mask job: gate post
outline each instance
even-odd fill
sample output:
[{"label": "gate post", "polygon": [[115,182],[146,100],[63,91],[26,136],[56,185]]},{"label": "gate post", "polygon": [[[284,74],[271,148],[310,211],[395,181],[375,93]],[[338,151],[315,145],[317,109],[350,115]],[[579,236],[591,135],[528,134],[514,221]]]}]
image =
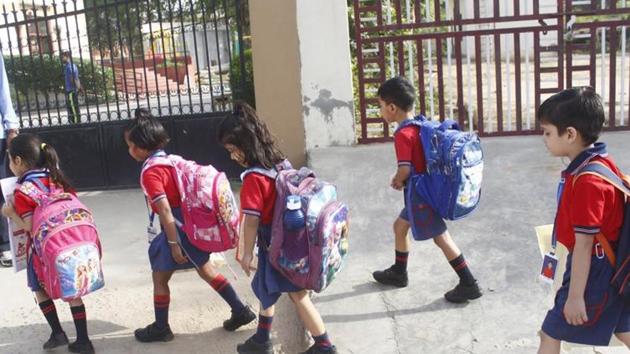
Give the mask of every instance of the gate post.
[{"label": "gate post", "polygon": [[345,1],[331,0],[309,1],[289,0],[249,0],[250,12],[254,77],[257,110],[280,141],[280,147],[296,167],[304,164],[309,150],[320,147],[352,145],[355,140],[351,60],[350,56],[347,6]]}]

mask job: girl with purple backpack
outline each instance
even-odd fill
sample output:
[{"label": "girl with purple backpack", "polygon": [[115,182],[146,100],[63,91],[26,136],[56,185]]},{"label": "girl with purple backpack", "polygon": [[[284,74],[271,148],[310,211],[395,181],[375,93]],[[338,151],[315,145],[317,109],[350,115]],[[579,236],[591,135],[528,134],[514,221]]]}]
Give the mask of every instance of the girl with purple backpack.
[{"label": "girl with purple backpack", "polygon": [[[181,198],[173,168],[161,164],[145,168],[140,178],[150,210],[148,233],[150,245],[148,252],[153,273],[155,321],[147,327],[135,330],[135,338],[141,342],[169,341],[173,339],[173,334],[168,323],[168,315],[170,299],[169,280],[176,270],[196,268],[199,276],[211,286],[231,307],[231,317],[223,323],[224,330],[233,331],[255,320],[255,313],[241,301],[229,281],[209,263],[210,253],[194,247],[182,229],[176,224],[177,220],[183,220],[181,209]],[[163,149],[169,141],[168,135],[162,124],[145,109],[140,108],[135,111],[136,118],[129,123],[125,130],[124,137],[129,149],[129,154],[137,161],[148,164],[150,159],[166,155]],[[157,217],[161,227],[154,226],[153,219]]]},{"label": "girl with purple backpack", "polygon": [[[295,305],[300,318],[315,340],[315,344],[307,350],[305,354],[326,353],[337,353],[336,348],[329,339],[322,318],[311,301],[307,291],[296,286],[271,266],[265,245],[269,245],[271,238],[271,226],[276,198],[275,182],[271,177],[252,171],[244,177],[240,195],[241,208],[244,215],[243,226],[244,248],[240,263],[245,273],[249,276],[252,270],[256,270],[252,283],[253,290],[260,302],[259,321],[256,333],[236,348],[239,354],[253,354],[258,353],[269,354],[273,352],[270,333],[274,312],[274,305],[283,293],[287,293]],[[218,140],[230,154],[230,158],[242,166],[249,168],[255,167],[270,170],[286,159],[276,146],[275,140],[268,130],[263,121],[259,119],[254,109],[247,104],[237,102],[234,107],[234,111],[223,120],[218,129]],[[259,243],[257,268],[252,267],[254,246]]]},{"label": "girl with purple backpack", "polygon": [[[18,184],[23,185],[27,182],[50,189],[52,183],[66,192],[74,193],[70,185],[58,167],[59,163],[58,155],[53,147],[41,141],[37,136],[30,134],[21,134],[12,140],[8,150],[11,170],[18,179]],[[39,257],[34,251],[33,242],[29,240],[29,253],[27,265],[27,280],[29,288],[33,291],[37,302],[52,331],[49,339],[44,343],[43,348],[47,350],[68,344],[68,339],[61,326],[54,302],[46,291],[41,274],[41,261]],[[2,210],[3,215],[12,219],[20,228],[28,231],[33,237],[32,222],[33,214],[39,203],[27,195],[19,188],[14,193],[14,200],[6,203]],[[77,335],[76,341],[68,345],[69,351],[73,353],[94,353],[94,348],[88,336],[85,306],[80,297],[68,302],[72,313]]]}]

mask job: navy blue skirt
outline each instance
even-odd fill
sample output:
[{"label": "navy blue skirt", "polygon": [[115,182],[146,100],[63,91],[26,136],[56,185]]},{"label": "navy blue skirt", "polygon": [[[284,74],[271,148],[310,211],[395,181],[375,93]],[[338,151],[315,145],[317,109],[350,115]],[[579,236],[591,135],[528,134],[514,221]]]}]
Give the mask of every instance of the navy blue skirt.
[{"label": "navy blue skirt", "polygon": [[[178,236],[178,241],[184,254],[190,260],[183,264],[176,263],[171,254],[171,249],[163,227],[162,231],[151,243],[148,250],[152,271],[170,271],[194,268],[195,267],[201,267],[209,261],[210,253],[200,250],[191,244],[183,231],[177,226]],[[177,220],[183,220],[180,208],[173,208],[172,212]]]},{"label": "navy blue skirt", "polygon": [[257,270],[252,281],[252,289],[265,310],[275,304],[283,293],[290,292],[295,292],[303,290],[296,286],[274,268],[269,261],[267,251],[265,246],[270,244],[271,234],[271,226],[265,225],[258,228],[258,263]]},{"label": "navy blue skirt", "polygon": [[40,291],[44,290],[40,281],[36,273],[33,262],[33,257],[38,257],[35,255],[33,250],[31,250],[30,254],[27,260],[27,269],[26,267],[27,275],[27,284],[30,289],[34,292]]}]

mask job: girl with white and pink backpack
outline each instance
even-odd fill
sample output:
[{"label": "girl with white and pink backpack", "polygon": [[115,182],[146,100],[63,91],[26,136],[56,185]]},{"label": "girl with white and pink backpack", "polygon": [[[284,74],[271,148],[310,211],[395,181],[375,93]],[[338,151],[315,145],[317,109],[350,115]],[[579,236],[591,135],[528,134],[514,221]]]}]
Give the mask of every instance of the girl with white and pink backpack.
[{"label": "girl with white and pink backpack", "polygon": [[18,184],[12,201],[8,200],[1,212],[11,219],[16,225],[30,234],[28,247],[27,279],[29,288],[34,292],[38,304],[52,331],[49,339],[42,345],[45,350],[68,344],[68,339],[60,324],[53,299],[61,299],[69,303],[77,333],[76,341],[68,345],[69,351],[75,353],[94,353],[94,348],[88,336],[86,314],[82,297],[103,287],[104,283],[101,265],[101,249],[98,235],[91,212],[77,199],[71,187],[58,167],[59,161],[55,149],[32,134],[20,134],[10,142],[9,149],[10,169],[18,178]]},{"label": "girl with white and pink backpack", "polygon": [[170,298],[169,280],[176,270],[195,268],[201,278],[215,290],[231,308],[231,317],[222,323],[225,330],[232,331],[255,320],[255,315],[249,307],[243,303],[228,280],[213,267],[209,261],[211,253],[224,251],[235,247],[238,242],[238,228],[239,214],[229,184],[224,174],[219,172],[211,166],[201,166],[177,156],[166,154],[163,149],[170,140],[162,124],[145,109],[139,108],[135,112],[136,118],[126,127],[124,135],[131,157],[143,164],[140,181],[149,207],[149,217],[148,236],[150,245],[148,250],[153,276],[155,321],[146,327],[135,330],[135,338],[141,342],[171,341],[174,337],[168,322]]}]

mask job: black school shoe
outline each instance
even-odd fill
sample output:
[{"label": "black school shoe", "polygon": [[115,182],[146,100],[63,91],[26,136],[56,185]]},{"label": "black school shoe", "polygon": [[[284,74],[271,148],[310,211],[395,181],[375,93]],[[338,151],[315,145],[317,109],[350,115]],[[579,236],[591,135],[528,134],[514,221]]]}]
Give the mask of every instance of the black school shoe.
[{"label": "black school shoe", "polygon": [[144,328],[138,329],[134,332],[135,338],[139,341],[144,343],[161,341],[162,342],[167,342],[173,340],[174,336],[169,325],[161,329],[157,327],[155,323],[153,323]]},{"label": "black school shoe", "polygon": [[248,324],[256,319],[256,314],[248,307],[250,306],[246,306],[238,313],[232,313],[231,317],[227,320],[223,322],[223,328],[228,331],[234,331],[240,327],[244,325]]},{"label": "black school shoe", "polygon": [[271,340],[261,343],[256,342],[252,336],[243,343],[237,345],[237,352],[240,354],[273,354],[273,344]]},{"label": "black school shoe", "polygon": [[329,349],[321,349],[318,345],[314,344],[306,351],[300,354],[337,354],[337,351],[335,346],[334,345]]},{"label": "black school shoe", "polygon": [[49,338],[48,341],[43,344],[43,349],[47,350],[56,348],[63,345],[67,345],[69,341],[65,333],[66,332],[60,332],[58,333],[52,333]]},{"label": "black school shoe", "polygon": [[84,342],[75,341],[75,342],[68,345],[68,350],[73,353],[86,354],[91,354],[95,353],[94,348],[91,341],[89,340],[88,340]]},{"label": "black school shoe", "polygon": [[478,298],[482,296],[482,293],[476,280],[473,284],[469,285],[464,284],[460,282],[455,288],[447,292],[444,296],[447,301],[454,303],[464,303],[469,300],[473,300]]},{"label": "black school shoe", "polygon": [[378,282],[385,285],[390,285],[398,287],[404,287],[408,286],[408,277],[407,272],[401,273],[394,270],[395,265],[389,268],[381,271],[377,271],[373,272],[373,278]]}]

